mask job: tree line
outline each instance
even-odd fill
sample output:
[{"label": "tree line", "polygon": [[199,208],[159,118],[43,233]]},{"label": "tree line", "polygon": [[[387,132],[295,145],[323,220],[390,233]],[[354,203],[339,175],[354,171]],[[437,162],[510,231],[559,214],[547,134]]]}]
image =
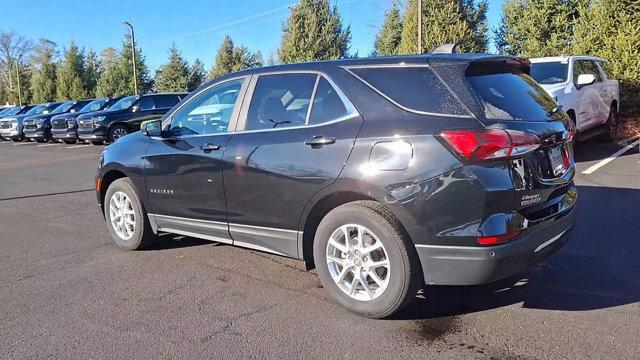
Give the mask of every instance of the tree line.
[{"label": "tree line", "polygon": [[[609,76],[619,80],[621,87],[621,105],[625,111],[637,111],[640,106],[640,2],[632,0],[507,0],[503,3],[501,22],[497,29],[489,30],[486,16],[487,0],[422,0],[422,48],[425,53],[441,44],[457,42],[461,51],[487,52],[489,38],[493,38],[499,54],[529,57],[539,57],[565,55],[592,55],[606,59],[604,66]],[[408,0],[403,3],[396,2],[385,14],[383,23],[375,39],[373,55],[390,55],[414,53],[418,51],[417,28],[418,0]]]},{"label": "tree line", "polygon": [[[460,52],[487,52],[492,39],[499,53],[527,57],[578,54],[594,55],[607,59],[605,67],[609,75],[621,81],[622,103],[626,108],[638,107],[640,101],[640,3],[632,0],[506,0],[503,6],[501,23],[497,29],[490,29],[487,20],[488,0],[422,0],[421,44],[418,44],[418,0],[395,0],[387,12],[375,37],[371,56],[381,56],[427,52],[444,43],[457,43]],[[119,49],[109,47],[98,54],[91,50],[86,51],[73,42],[59,52],[57,44],[47,39],[40,39],[35,43],[13,32],[0,33],[0,102],[16,103],[20,92],[23,103],[133,94],[132,50],[129,35],[125,36]],[[282,63],[357,57],[350,52],[351,30],[349,25],[345,25],[337,7],[328,0],[301,0],[290,8],[289,18],[282,25],[279,48],[265,60],[260,52],[252,52],[245,46],[237,44],[226,35],[216,53],[214,66],[207,72],[199,58],[190,64],[173,43],[169,48],[167,61],[151,76],[143,53],[136,43],[136,68],[140,92],[155,91],[191,91],[205,80],[247,68]],[[18,93],[18,78],[21,85]]]}]

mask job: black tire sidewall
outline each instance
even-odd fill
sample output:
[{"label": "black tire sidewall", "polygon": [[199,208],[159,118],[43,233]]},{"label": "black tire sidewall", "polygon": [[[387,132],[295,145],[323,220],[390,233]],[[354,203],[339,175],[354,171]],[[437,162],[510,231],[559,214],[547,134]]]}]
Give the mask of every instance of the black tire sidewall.
[{"label": "black tire sidewall", "polygon": [[[136,192],[133,185],[129,179],[124,178],[115,180],[109,187],[105,195],[103,207],[104,211],[107,228],[117,246],[127,250],[135,250],[141,248],[143,244],[143,239],[145,230],[147,227],[147,220],[144,213],[144,209]],[[128,240],[121,239],[112,227],[109,206],[112,195],[119,191],[127,195],[132,202],[136,224],[133,236]]]},{"label": "black tire sidewall", "polygon": [[[409,264],[400,248],[404,244],[388,221],[380,213],[378,219],[373,218],[357,207],[336,208],[323,219],[316,232],[314,244],[314,258],[318,275],[323,285],[330,295],[346,308],[354,312],[371,317],[384,317],[391,313],[404,301],[403,297],[406,291]],[[356,224],[364,226],[374,233],[383,244],[390,262],[390,274],[389,285],[383,294],[375,300],[367,301],[361,301],[353,299],[343,292],[335,283],[330,274],[326,260],[326,249],[329,238],[333,232],[341,226],[348,224]]]}]

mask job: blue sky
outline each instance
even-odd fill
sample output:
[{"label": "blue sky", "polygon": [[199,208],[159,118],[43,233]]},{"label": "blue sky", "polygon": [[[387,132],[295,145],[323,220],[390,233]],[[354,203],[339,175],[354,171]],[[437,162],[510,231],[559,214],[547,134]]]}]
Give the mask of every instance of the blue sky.
[{"label": "blue sky", "polygon": [[[128,19],[135,27],[137,40],[145,56],[150,69],[154,70],[166,61],[168,47],[174,41],[189,63],[198,57],[204,62],[207,70],[212,66],[216,51],[224,35],[229,34],[236,43],[246,45],[253,51],[260,50],[265,59],[278,48],[281,26],[288,14],[287,6],[297,1],[293,0],[141,0],[115,0],[101,1],[79,0],[2,0],[0,7],[0,30],[14,30],[31,39],[46,37],[56,42],[62,48],[74,39],[80,46],[98,51],[110,46],[119,47],[125,30],[121,22]],[[392,0],[331,0],[339,7],[344,23],[351,26],[352,34],[351,51],[364,56],[370,53],[377,29],[382,23],[384,11],[391,6]],[[498,26],[503,0],[489,0],[489,24],[493,28]]]}]

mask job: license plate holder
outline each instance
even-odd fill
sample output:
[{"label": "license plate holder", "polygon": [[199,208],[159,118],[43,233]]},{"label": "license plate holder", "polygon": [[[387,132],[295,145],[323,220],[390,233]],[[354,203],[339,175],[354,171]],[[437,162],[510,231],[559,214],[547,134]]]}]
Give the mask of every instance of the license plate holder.
[{"label": "license plate holder", "polygon": [[562,147],[553,147],[548,152],[548,156],[550,163],[551,169],[554,176],[562,175],[566,170],[563,151]]}]

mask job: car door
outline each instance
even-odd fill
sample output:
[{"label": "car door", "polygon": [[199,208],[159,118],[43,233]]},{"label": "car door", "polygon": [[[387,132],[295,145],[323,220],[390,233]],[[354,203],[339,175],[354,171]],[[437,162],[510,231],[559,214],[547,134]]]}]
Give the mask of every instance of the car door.
[{"label": "car door", "polygon": [[241,100],[248,81],[244,78],[238,78],[214,85],[203,90],[177,109],[164,120],[164,134],[162,138],[153,138],[147,154],[145,172],[151,217],[155,219],[160,229],[175,233],[200,237],[212,240],[231,243],[227,225],[226,206],[223,182],[223,169],[229,167],[222,158],[226,145],[230,137],[230,129],[234,128]]},{"label": "car door", "polygon": [[578,131],[583,131],[595,126],[599,119],[601,111],[597,83],[580,86],[577,83],[579,75],[584,74],[593,74],[593,70],[589,64],[589,60],[576,60],[574,62],[573,77],[574,85],[578,94],[578,107],[576,110],[576,123]]},{"label": "car door", "polygon": [[346,97],[328,77],[315,73],[288,72],[257,75],[253,77],[240,116],[237,130],[228,142],[224,157],[225,163],[233,164],[224,170],[225,187],[229,228],[234,244],[298,258],[299,219],[304,207],[312,196],[335,181],[339,175],[348,157],[362,123],[362,119]]}]

